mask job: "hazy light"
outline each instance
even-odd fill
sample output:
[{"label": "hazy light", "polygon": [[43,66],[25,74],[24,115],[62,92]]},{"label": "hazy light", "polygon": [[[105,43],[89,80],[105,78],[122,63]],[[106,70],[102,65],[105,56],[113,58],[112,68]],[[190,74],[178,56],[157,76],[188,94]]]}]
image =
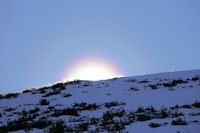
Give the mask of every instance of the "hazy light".
[{"label": "hazy light", "polygon": [[80,60],[73,64],[67,72],[65,76],[64,75],[64,80],[72,80],[76,79],[85,80],[97,80],[108,79],[116,77],[121,77],[123,76],[117,66],[114,65],[110,62],[104,59],[96,58],[88,58]]}]

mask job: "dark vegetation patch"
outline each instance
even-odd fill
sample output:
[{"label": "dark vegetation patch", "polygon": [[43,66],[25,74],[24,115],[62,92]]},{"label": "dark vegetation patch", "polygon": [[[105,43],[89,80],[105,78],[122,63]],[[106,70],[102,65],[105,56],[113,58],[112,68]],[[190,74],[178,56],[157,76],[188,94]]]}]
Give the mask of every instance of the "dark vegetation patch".
[{"label": "dark vegetation patch", "polygon": [[111,93],[107,93],[108,96],[112,94]]},{"label": "dark vegetation patch", "polygon": [[74,108],[67,108],[63,109],[54,109],[54,111],[52,115],[50,116],[57,117],[64,115],[68,115],[77,116],[81,116],[78,114],[78,110]]},{"label": "dark vegetation patch", "polygon": [[66,93],[68,94],[64,94],[63,97],[71,97],[73,95],[70,93]]},{"label": "dark vegetation patch", "polygon": [[117,77],[113,78],[112,77],[111,81],[114,81],[118,79]]},{"label": "dark vegetation patch", "polygon": [[39,93],[45,93],[47,92],[43,89],[39,90]]},{"label": "dark vegetation patch", "polygon": [[199,80],[199,76],[198,75],[194,77],[193,76],[192,81],[196,81]]},{"label": "dark vegetation patch", "polygon": [[158,89],[157,85],[147,85],[152,89]]},{"label": "dark vegetation patch", "polygon": [[77,109],[78,110],[95,110],[99,108],[101,106],[96,104],[97,103],[89,104],[88,104],[84,102],[80,103],[74,103],[73,107]]},{"label": "dark vegetation patch", "polygon": [[200,108],[200,102],[196,101],[191,105],[197,108]]},{"label": "dark vegetation patch", "polygon": [[172,120],[171,123],[173,125],[187,125],[188,123],[184,120],[180,118],[175,119],[177,120]]},{"label": "dark vegetation patch", "polygon": [[150,81],[146,80],[142,80],[144,81],[140,81],[137,83],[148,83]]},{"label": "dark vegetation patch", "polygon": [[108,108],[115,106],[124,105],[126,104],[124,102],[120,102],[120,103],[117,101],[111,101],[113,102],[108,102],[104,103],[104,106]]},{"label": "dark vegetation patch", "polygon": [[139,106],[137,110],[136,109],[136,113],[138,113],[145,112],[144,108],[140,106]]},{"label": "dark vegetation patch", "polygon": [[125,80],[125,82],[136,82],[136,80],[134,79],[128,79],[130,80]]},{"label": "dark vegetation patch", "polygon": [[65,83],[58,83],[53,85],[52,84],[51,88],[56,89],[57,89],[57,88],[61,90],[65,90],[66,88],[66,87]]},{"label": "dark vegetation patch", "polygon": [[164,87],[173,87],[177,85],[178,84],[189,83],[186,81],[181,80],[183,79],[179,79],[177,80],[173,80],[172,82],[164,83],[163,82]]},{"label": "dark vegetation patch", "polygon": [[0,99],[6,99],[15,98],[20,94],[18,93],[9,93],[5,95],[0,95]]},{"label": "dark vegetation patch", "polygon": [[51,133],[65,133],[66,126],[63,120],[58,120],[60,121],[57,121],[50,126],[52,127],[50,127],[48,132]]},{"label": "dark vegetation patch", "polygon": [[183,116],[185,115],[181,112],[176,111],[172,113],[171,112],[171,117],[173,118],[176,117]]},{"label": "dark vegetation patch", "polygon": [[161,126],[161,124],[155,123],[149,123],[149,125],[151,128],[155,128]]},{"label": "dark vegetation patch", "polygon": [[50,101],[49,101],[45,99],[42,99],[39,101],[40,105],[49,105]]},{"label": "dark vegetation patch", "polygon": [[59,90],[53,90],[53,92],[50,92],[42,96],[43,97],[48,97],[53,95],[60,94],[61,91]]},{"label": "dark vegetation patch", "polygon": [[[29,111],[23,110],[20,114],[20,118],[16,120],[8,121],[5,126],[0,127],[0,132],[5,132],[21,130],[22,129],[27,130],[31,130],[31,128],[44,128],[48,127],[47,132],[85,132],[83,131],[92,132],[121,132],[125,130],[125,126],[140,121],[146,121],[154,119],[173,118],[178,118],[170,122],[173,125],[185,125],[189,123],[185,121],[180,118],[184,114],[178,109],[183,106],[177,105],[168,109],[162,106],[160,109],[156,109],[152,106],[147,107],[145,108],[140,106],[135,110],[126,110],[121,107],[120,109],[110,108],[108,111],[104,112],[102,116],[98,118],[86,116],[80,116],[79,113],[83,110],[93,110],[101,106],[94,104],[90,104],[83,102],[79,103],[75,103],[70,107],[63,109],[55,109],[53,105],[48,107],[48,112],[50,116],[58,117],[64,115],[70,115],[71,117],[69,120],[70,123],[66,125],[63,121],[60,120],[56,122],[51,121],[47,120],[46,116],[40,119],[36,119],[37,116],[39,116],[39,108],[35,108]],[[161,126],[166,125],[161,123],[150,123],[149,126],[153,128]],[[110,105],[114,105],[114,106],[119,104],[119,102],[115,103],[110,102],[108,107],[112,107]],[[197,101],[190,105],[198,105]],[[92,124],[94,128],[90,129]],[[195,115],[198,113],[194,114]]]},{"label": "dark vegetation patch", "polygon": [[34,91],[32,90],[36,90],[36,88],[30,88],[32,89],[23,90],[22,94],[23,93],[28,93]]},{"label": "dark vegetation patch", "polygon": [[15,110],[15,108],[10,108],[12,107],[4,109],[4,111],[9,112]]},{"label": "dark vegetation patch", "polygon": [[92,86],[90,84],[84,84],[83,87],[85,87]]},{"label": "dark vegetation patch", "polygon": [[152,119],[150,115],[148,114],[138,114],[140,115],[135,115],[137,116],[137,120],[140,121],[144,121],[151,120]]},{"label": "dark vegetation patch", "polygon": [[52,124],[52,122],[47,120],[41,120],[43,119],[36,120],[29,122],[23,119],[25,118],[23,117],[16,120],[12,121],[11,121],[7,123],[7,126],[4,126],[0,127],[0,132],[4,133],[3,132],[15,131],[24,129],[29,130],[32,128],[37,128],[41,129],[46,127]]},{"label": "dark vegetation patch", "polygon": [[197,116],[200,115],[200,112],[195,113],[194,111],[193,113],[189,113],[189,115],[193,116]]},{"label": "dark vegetation patch", "polygon": [[140,90],[136,87],[131,87],[130,90],[134,91],[138,91]]},{"label": "dark vegetation patch", "polygon": [[192,108],[191,105],[187,104],[183,105],[179,108]]},{"label": "dark vegetation patch", "polygon": [[75,81],[70,81],[66,82],[67,85],[71,85],[80,84],[81,82],[81,80],[73,80]]}]

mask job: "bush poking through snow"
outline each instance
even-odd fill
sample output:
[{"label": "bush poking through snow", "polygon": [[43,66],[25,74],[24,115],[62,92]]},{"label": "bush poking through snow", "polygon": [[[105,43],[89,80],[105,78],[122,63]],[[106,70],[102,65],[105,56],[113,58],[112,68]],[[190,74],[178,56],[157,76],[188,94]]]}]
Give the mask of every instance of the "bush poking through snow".
[{"label": "bush poking through snow", "polygon": [[49,105],[50,101],[49,101],[45,99],[42,99],[39,101],[40,105]]},{"label": "bush poking through snow", "polygon": [[59,90],[55,90],[52,92],[50,92],[45,95],[41,96],[44,97],[48,97],[52,95],[60,94],[61,91]]},{"label": "bush poking through snow", "polygon": [[108,108],[112,107],[112,106],[125,105],[125,103],[124,102],[120,102],[120,103],[116,101],[111,101],[113,102],[108,102],[104,103],[104,106]]},{"label": "bush poking through snow", "polygon": [[188,123],[184,120],[180,118],[175,119],[177,120],[172,120],[171,124],[174,125],[187,125]]},{"label": "bush poking through snow", "polygon": [[63,97],[71,97],[73,95],[69,93],[66,94],[64,94]]},{"label": "bush poking through snow", "polygon": [[64,121],[60,120],[58,121],[57,121],[54,123],[52,125],[49,129],[49,133],[65,133],[66,124],[65,126]]},{"label": "bush poking through snow", "polygon": [[142,80],[144,81],[140,81],[137,83],[148,83],[150,81],[146,80]]},{"label": "bush poking through snow", "polygon": [[145,112],[144,108],[140,106],[139,106],[137,110],[136,109],[136,113],[138,113]]},{"label": "bush poking through snow", "polygon": [[182,104],[181,108],[191,108],[191,106],[187,104],[183,105]]},{"label": "bush poking through snow", "polygon": [[63,83],[56,83],[58,84],[54,84],[51,88],[55,89],[59,88],[61,90],[65,90],[66,89],[66,85]]},{"label": "bush poking through snow", "polygon": [[159,88],[155,85],[150,85],[148,86],[152,89],[157,89]]},{"label": "bush poking through snow", "polygon": [[198,75],[194,77],[193,76],[192,81],[196,81],[199,80],[199,76]]},{"label": "bush poking through snow", "polygon": [[2,95],[1,94],[0,99],[3,98],[8,99],[12,98],[16,98],[19,94],[20,93],[9,93],[5,95]]},{"label": "bush poking through snow", "polygon": [[197,108],[200,108],[200,102],[196,101],[191,105]]},{"label": "bush poking through snow", "polygon": [[140,90],[136,87],[131,87],[130,90],[134,91],[138,91]]},{"label": "bush poking through snow", "polygon": [[155,123],[149,123],[149,125],[151,128],[155,128],[161,126],[161,124]]},{"label": "bush poking through snow", "polygon": [[78,114],[78,110],[74,108],[64,108],[66,109],[55,110],[53,114],[52,115],[52,116],[57,117],[64,115],[68,115],[77,116],[81,116]]}]

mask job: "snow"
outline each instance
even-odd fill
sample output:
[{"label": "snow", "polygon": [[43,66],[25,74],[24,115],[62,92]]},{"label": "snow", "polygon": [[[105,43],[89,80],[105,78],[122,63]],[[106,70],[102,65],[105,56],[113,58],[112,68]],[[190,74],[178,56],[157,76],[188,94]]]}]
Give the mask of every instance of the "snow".
[{"label": "snow", "polygon": [[[200,101],[200,80],[195,81],[191,80],[194,76],[200,75],[200,68],[199,70],[195,70],[175,72],[161,73],[130,77],[125,77],[111,80],[91,81],[81,81],[80,84],[66,84],[66,90],[62,90],[60,94],[55,94],[48,97],[41,97],[44,95],[55,90],[50,87],[45,93],[40,93],[36,90],[27,93],[20,93],[16,98],[12,98],[6,99],[2,98],[0,101],[0,113],[3,115],[0,118],[0,126],[6,125],[8,121],[19,119],[19,115],[16,114],[12,116],[11,114],[14,112],[22,112],[22,110],[31,110],[37,107],[41,109],[39,112],[41,115],[36,118],[37,119],[45,116],[52,120],[60,119],[64,120],[68,125],[69,123],[68,121],[71,116],[67,116],[65,115],[57,117],[53,117],[48,114],[43,114],[41,113],[47,110],[49,106],[53,106],[57,109],[63,109],[67,107],[71,107],[74,103],[78,103],[85,102],[88,104],[97,103],[97,105],[101,105],[101,108],[96,110],[88,110],[80,111],[81,118],[83,116],[100,118],[104,113],[110,109],[103,106],[105,102],[113,102],[111,101],[125,102],[127,105],[120,105],[112,108],[123,108],[126,110],[136,110],[140,106],[145,107],[152,106],[157,109],[161,108],[163,106],[169,108],[176,105],[192,104],[195,100]],[[158,119],[154,119],[146,121],[140,122],[141,121],[134,122],[127,126],[126,124],[125,131],[140,133],[141,132],[151,132],[155,133],[166,132],[175,132],[179,131],[184,133],[188,132],[193,133],[198,133],[200,130],[200,115],[194,116],[188,116],[189,113],[196,112],[200,112],[200,108],[193,108],[191,109],[180,109],[186,114],[184,117],[187,121],[198,120],[198,122],[194,123],[191,122],[187,125],[171,125],[171,121],[175,118]],[[165,87],[161,84],[171,82],[178,79],[187,80],[187,83],[179,84],[173,87]],[[168,122],[167,125],[155,128],[151,128],[148,124],[152,122],[157,123],[161,123]],[[45,99],[50,101],[50,105],[42,106],[38,104],[41,99]],[[158,89],[151,89],[148,85],[156,85],[157,83],[162,85],[157,85]],[[30,131],[33,132],[41,132],[44,130],[35,128]],[[69,93],[73,96],[67,97],[63,97],[63,95]],[[131,87],[137,88],[139,91],[130,90]],[[11,111],[4,111],[9,108],[15,108]],[[17,130],[18,133],[24,132],[24,130]],[[142,81],[149,81],[145,83],[139,83]],[[95,129],[94,125],[92,125],[91,128]],[[31,93],[35,91],[36,95]]]}]

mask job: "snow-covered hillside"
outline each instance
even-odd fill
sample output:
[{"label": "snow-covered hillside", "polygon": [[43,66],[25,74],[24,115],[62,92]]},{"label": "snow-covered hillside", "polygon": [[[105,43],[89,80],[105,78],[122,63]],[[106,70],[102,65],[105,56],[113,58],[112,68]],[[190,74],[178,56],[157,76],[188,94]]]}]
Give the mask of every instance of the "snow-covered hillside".
[{"label": "snow-covered hillside", "polygon": [[12,93],[0,96],[0,132],[52,132],[60,133],[61,132],[107,132],[154,133],[167,133],[171,132],[192,133],[200,133],[200,127],[200,70],[194,70],[190,71],[163,73],[132,77],[116,78],[108,80],[96,81],[79,81],[79,80],[63,83],[59,83],[37,89],[26,90],[21,93]]}]

